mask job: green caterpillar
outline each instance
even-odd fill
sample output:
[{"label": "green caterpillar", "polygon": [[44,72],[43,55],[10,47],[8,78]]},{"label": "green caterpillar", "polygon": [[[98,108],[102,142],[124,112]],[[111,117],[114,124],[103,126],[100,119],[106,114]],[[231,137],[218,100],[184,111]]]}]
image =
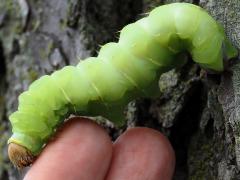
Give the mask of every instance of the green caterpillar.
[{"label": "green caterpillar", "polygon": [[[22,93],[19,97],[19,103],[18,110],[12,114],[9,118],[11,122],[13,134],[9,141],[9,154],[10,158],[16,166],[20,167],[29,165],[33,161],[33,157],[37,156],[42,150],[44,145],[55,132],[57,127],[71,114],[90,116],[95,116],[100,115],[109,119],[118,125],[122,124],[124,121],[123,111],[126,104],[137,97],[149,96],[160,90],[158,84],[159,76],[163,73],[175,67],[182,66],[185,62],[187,51],[192,57],[192,59],[202,67],[216,71],[223,71],[223,57],[229,59],[237,55],[237,51],[230,43],[227,39],[223,29],[208,13],[201,8],[192,4],[184,3],[175,3],[154,8],[148,16],[124,27],[121,31],[118,43],[108,43],[101,48],[98,57],[91,57],[81,62],[76,66],[67,66],[62,69],[57,71],[50,75],[46,75],[32,83],[27,91]],[[18,150],[14,151],[15,155],[13,156],[13,151],[10,147],[13,143],[19,145],[24,149],[24,154]]]}]

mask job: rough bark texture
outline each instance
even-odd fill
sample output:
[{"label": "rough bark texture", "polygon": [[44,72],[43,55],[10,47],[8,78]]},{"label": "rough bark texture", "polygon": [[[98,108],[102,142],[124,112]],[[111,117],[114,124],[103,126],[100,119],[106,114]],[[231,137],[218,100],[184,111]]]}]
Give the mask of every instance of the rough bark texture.
[{"label": "rough bark texture", "polygon": [[[26,89],[31,82],[43,74],[47,74],[68,64],[76,64],[79,60],[91,55],[95,55],[101,44],[116,40],[119,30],[125,25],[138,19],[155,6],[166,3],[177,2],[172,0],[117,0],[8,0],[0,2],[0,153],[0,179],[21,179],[23,172],[17,172],[8,161],[6,150],[6,141],[10,133],[7,116],[17,108],[17,97],[19,93]],[[180,70],[172,70],[161,77],[159,82],[162,95],[157,99],[140,99],[129,104],[127,112],[128,126],[148,126],[159,130],[166,134],[171,141],[176,153],[177,161],[176,170],[174,179],[179,180],[194,179],[192,180],[212,179],[227,180],[240,179],[240,101],[240,64],[236,61],[229,71],[221,75],[213,75],[201,76],[201,72],[198,66],[190,62]],[[210,12],[217,20],[223,24],[228,35],[236,47],[240,48],[240,0],[185,0],[192,3],[198,4]],[[109,131],[115,139],[124,129],[119,130],[109,127]]]}]

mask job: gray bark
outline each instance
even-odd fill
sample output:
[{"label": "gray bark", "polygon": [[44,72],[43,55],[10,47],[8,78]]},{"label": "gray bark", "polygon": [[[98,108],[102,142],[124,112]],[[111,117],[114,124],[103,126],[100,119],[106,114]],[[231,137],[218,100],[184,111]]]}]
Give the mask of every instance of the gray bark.
[{"label": "gray bark", "polygon": [[[155,6],[165,3],[178,2],[171,0],[120,0],[116,1],[112,0],[8,0],[0,2],[0,153],[0,179],[21,179],[23,172],[17,172],[8,161],[6,142],[10,134],[8,116],[12,112],[17,109],[17,97],[22,91],[27,89],[30,83],[42,75],[50,73],[68,64],[75,64],[86,57],[96,55],[100,45],[110,41],[116,41],[119,31],[125,25],[142,17]],[[210,179],[229,180],[240,179],[240,132],[239,125],[240,111],[239,100],[240,64],[236,60],[226,73],[219,75],[209,75],[202,77],[200,69],[197,65],[190,62],[181,69],[175,69],[161,76],[159,83],[161,95],[158,99],[140,99],[130,103],[126,115],[128,121],[127,126],[147,126],[158,130],[168,136],[175,150],[177,160],[174,180],[191,179],[195,180]],[[236,47],[240,49],[240,0],[185,0],[188,2],[200,5],[224,26],[228,36]],[[115,138],[125,129],[118,130],[108,126],[109,133]]]}]

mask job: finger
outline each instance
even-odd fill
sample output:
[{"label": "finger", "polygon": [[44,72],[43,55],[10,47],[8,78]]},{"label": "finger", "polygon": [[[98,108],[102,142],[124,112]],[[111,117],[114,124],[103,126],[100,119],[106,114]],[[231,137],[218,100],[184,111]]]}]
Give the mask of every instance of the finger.
[{"label": "finger", "polygon": [[112,151],[112,143],[109,137],[105,131],[101,127],[89,120],[81,118],[74,118],[66,123],[63,129],[57,135],[54,141],[50,142],[41,154],[30,170],[25,177],[25,180],[67,180],[65,179],[72,180],[78,179],[91,180],[103,180],[109,167],[111,159]]},{"label": "finger", "polygon": [[147,128],[134,128],[129,130],[117,139],[114,145],[112,163],[110,169],[108,173],[107,180],[156,180],[171,180],[174,170],[175,162],[175,157],[174,152],[169,142],[162,134],[155,130]]}]

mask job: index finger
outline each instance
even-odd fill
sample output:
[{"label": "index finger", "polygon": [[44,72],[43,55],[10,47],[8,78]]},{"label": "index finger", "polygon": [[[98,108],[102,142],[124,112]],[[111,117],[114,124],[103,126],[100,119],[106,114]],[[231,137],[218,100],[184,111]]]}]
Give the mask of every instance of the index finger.
[{"label": "index finger", "polygon": [[57,135],[54,141],[50,142],[33,165],[30,170],[25,176],[24,180],[61,180],[65,179],[72,180],[76,179],[93,180],[103,180],[106,173],[109,167],[111,159],[112,153],[112,143],[107,133],[100,126],[93,122],[83,118],[73,118],[66,123],[61,131]]}]

